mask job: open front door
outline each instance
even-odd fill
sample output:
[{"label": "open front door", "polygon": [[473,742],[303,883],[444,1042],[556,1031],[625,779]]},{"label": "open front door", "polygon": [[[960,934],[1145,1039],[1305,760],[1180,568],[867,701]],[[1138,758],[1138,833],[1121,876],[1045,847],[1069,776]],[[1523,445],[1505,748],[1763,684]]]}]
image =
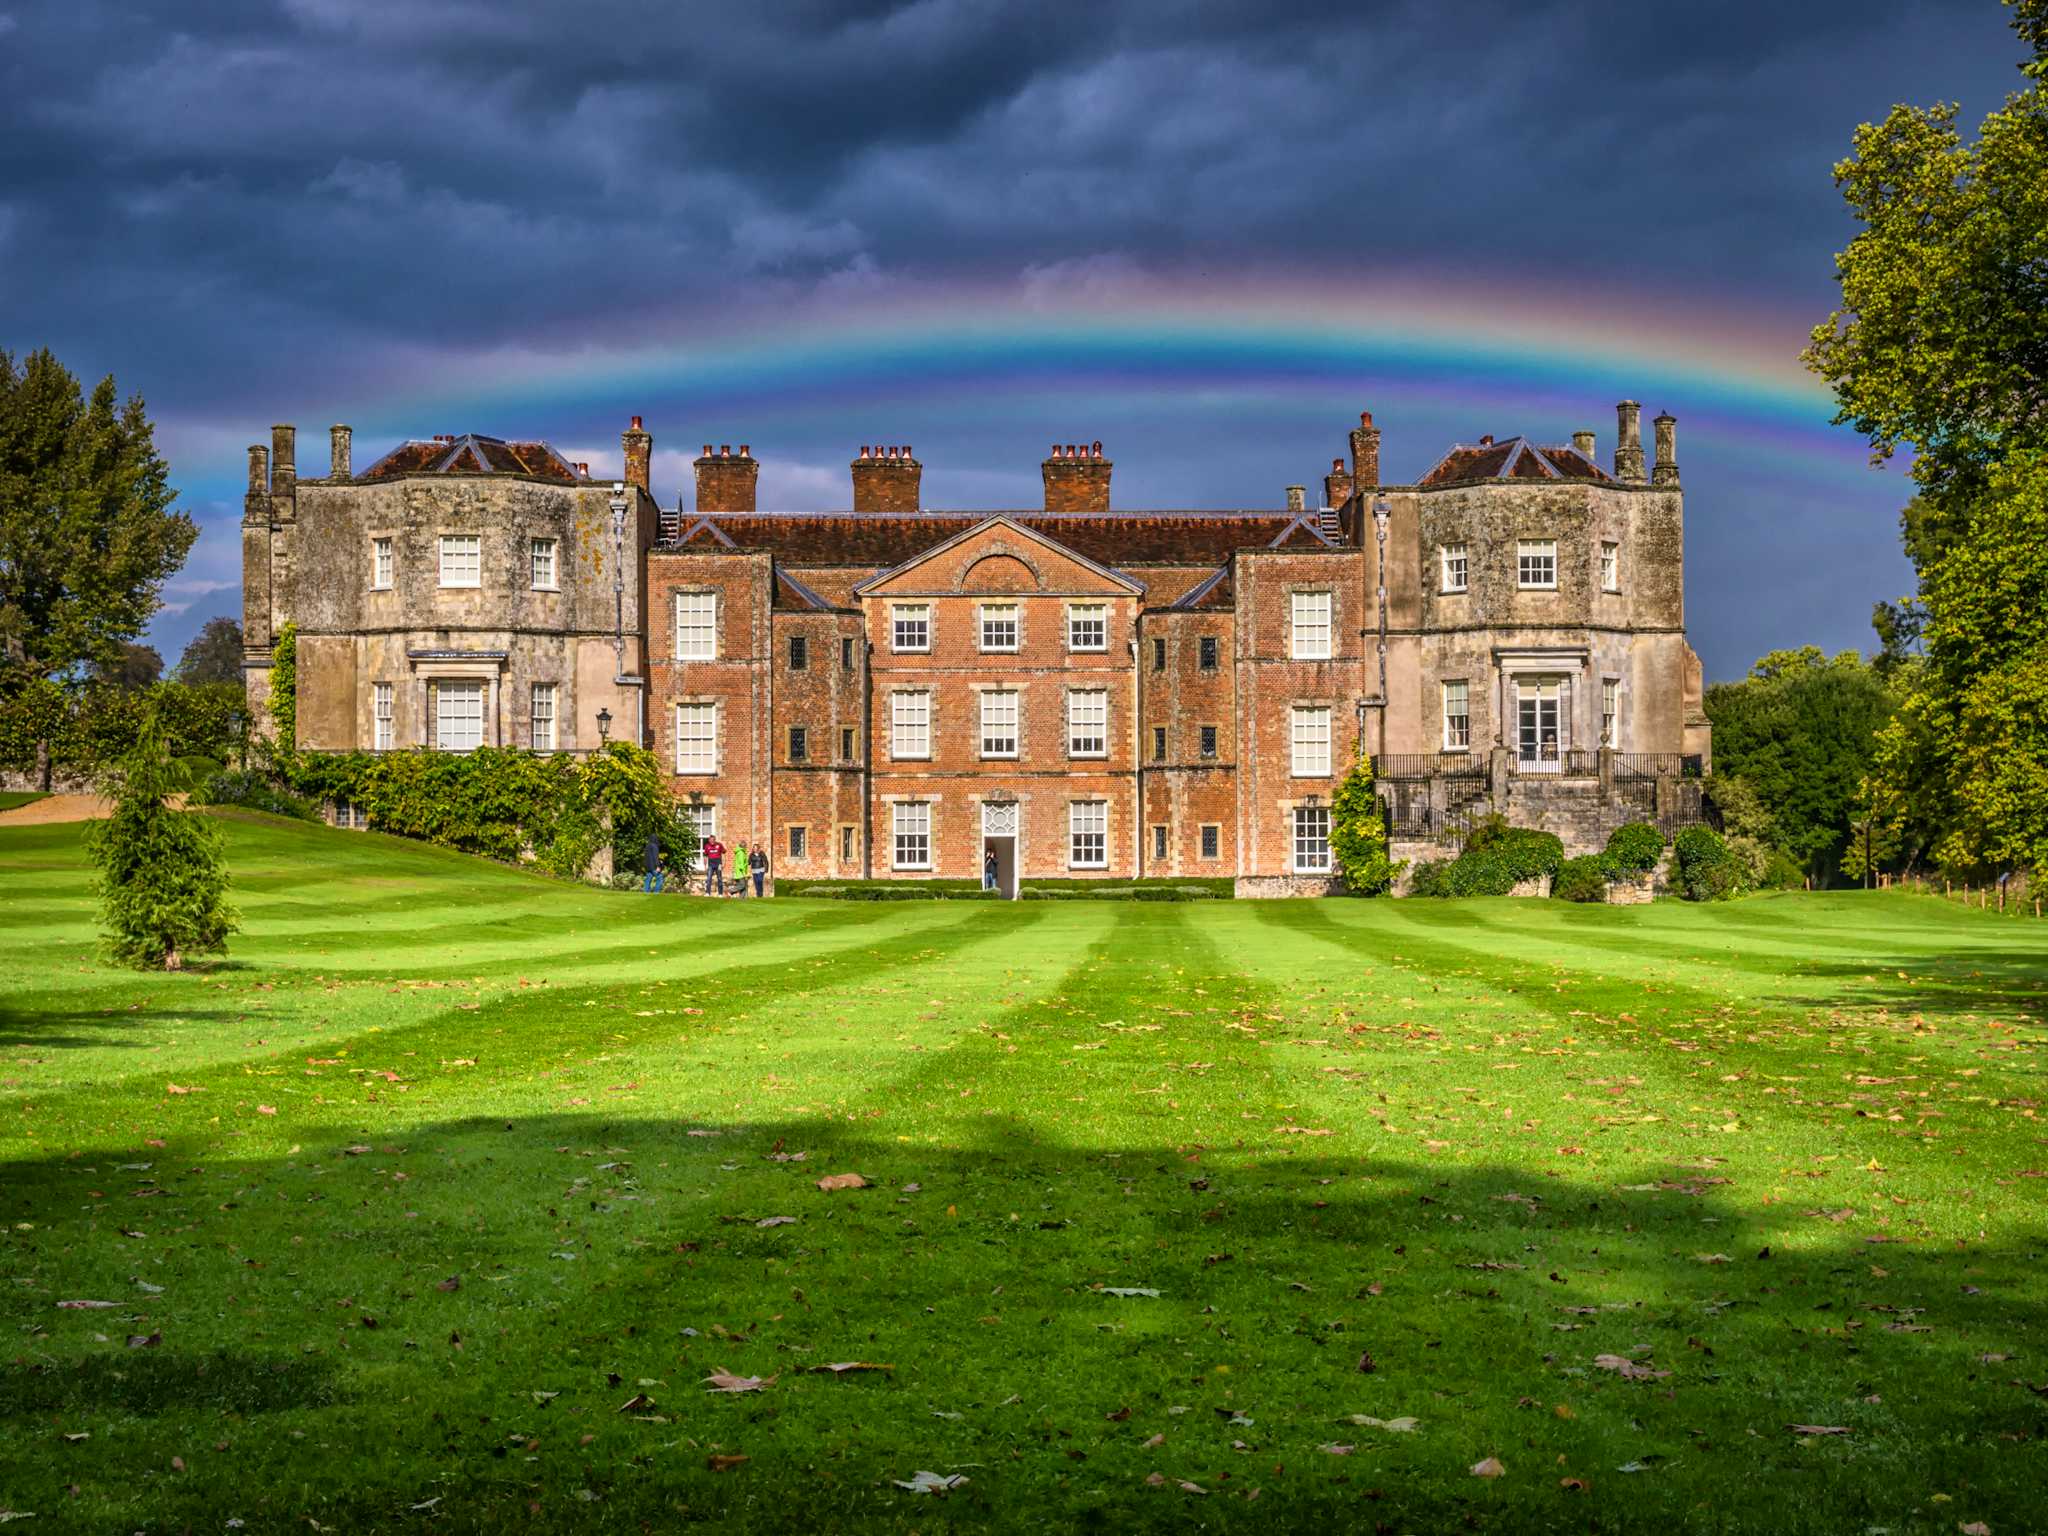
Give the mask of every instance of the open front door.
[{"label": "open front door", "polygon": [[1019,887],[1017,847],[1018,839],[1018,804],[1013,801],[990,801],[982,804],[984,868],[989,854],[994,856],[996,889],[1008,900],[1017,900]]}]

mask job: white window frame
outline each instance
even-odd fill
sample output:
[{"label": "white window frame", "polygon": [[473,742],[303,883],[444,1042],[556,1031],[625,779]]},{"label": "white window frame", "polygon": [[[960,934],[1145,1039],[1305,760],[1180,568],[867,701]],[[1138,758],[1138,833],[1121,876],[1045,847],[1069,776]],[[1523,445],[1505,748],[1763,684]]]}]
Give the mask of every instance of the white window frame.
[{"label": "white window frame", "polygon": [[1614,540],[1603,540],[1600,544],[1600,570],[1601,590],[1610,593],[1620,592],[1619,564],[1619,542]]},{"label": "white window frame", "polygon": [[534,590],[559,591],[559,541],[552,537],[532,537],[529,542],[529,550],[531,585]]},{"label": "white window frame", "polygon": [[1517,540],[1517,582],[1519,590],[1555,590],[1557,586],[1557,541],[1551,540]]},{"label": "white window frame", "polygon": [[932,753],[931,726],[931,692],[925,689],[900,689],[892,692],[890,703],[890,746],[892,760],[930,760]]},{"label": "white window frame", "polygon": [[1101,869],[1107,867],[1107,800],[1075,800],[1069,803],[1069,867],[1079,869]]},{"label": "white window frame", "polygon": [[1314,874],[1328,874],[1333,867],[1330,845],[1330,807],[1326,805],[1293,807],[1292,814],[1293,850],[1293,869],[1295,873]]},{"label": "white window frame", "polygon": [[677,661],[715,660],[718,655],[718,593],[707,589],[678,590],[674,595],[674,656]]},{"label": "white window frame", "polygon": [[395,743],[394,686],[391,682],[374,682],[373,687],[373,745],[375,750],[382,751],[391,750]]},{"label": "white window frame", "polygon": [[932,610],[930,603],[904,603],[892,605],[890,611],[891,651],[898,654],[923,654],[931,651]]},{"label": "white window frame", "polygon": [[1332,709],[1326,705],[1295,705],[1291,710],[1290,755],[1292,777],[1327,778],[1331,775]]},{"label": "white window frame", "polygon": [[[1014,603],[989,603],[981,605],[978,611],[979,650],[984,653],[1014,653],[1019,650],[1021,630],[1021,605]],[[1001,632],[1006,625],[1008,634],[1007,640],[1002,639]],[[996,632],[996,638],[991,638],[992,627]]]},{"label": "white window frame", "polygon": [[931,801],[898,801],[891,804],[891,834],[892,868],[903,870],[928,870],[933,867],[931,836]]},{"label": "white window frame", "polygon": [[[485,719],[491,685],[480,679],[449,678],[435,680],[435,742],[437,749],[452,752],[473,751],[486,742]],[[451,715],[450,702],[458,698],[475,698],[476,705],[473,717],[467,710]],[[474,739],[469,739],[472,733],[466,729],[451,735],[450,725],[474,726]]]},{"label": "white window frame", "polygon": [[1601,745],[1611,749],[1619,749],[1619,678],[1602,678],[1601,687]]},{"label": "white window frame", "polygon": [[985,759],[1015,759],[1020,753],[1020,693],[1014,689],[984,689],[979,696],[980,756]]},{"label": "white window frame", "polygon": [[1109,605],[1105,603],[1069,603],[1066,609],[1067,650],[1078,653],[1100,653],[1108,650]]},{"label": "white window frame", "polygon": [[1108,757],[1108,690],[1104,688],[1074,688],[1067,691],[1067,745],[1069,758],[1099,759]]},{"label": "white window frame", "polygon": [[531,685],[529,742],[531,750],[552,752],[557,749],[558,685],[552,682],[536,682]]},{"label": "white window frame", "polygon": [[1447,751],[1468,751],[1470,747],[1470,685],[1467,679],[1446,679],[1441,684],[1442,698],[1443,748]]},{"label": "white window frame", "polygon": [[441,534],[439,538],[439,587],[446,589],[476,589],[481,587],[481,534]]},{"label": "white window frame", "polygon": [[721,711],[717,701],[677,701],[675,708],[674,727],[675,771],[677,775],[712,775],[718,772]]},{"label": "white window frame", "polygon": [[1469,552],[1466,543],[1440,545],[1440,586],[1443,593],[1462,593],[1469,591]]},{"label": "white window frame", "polygon": [[1334,595],[1330,590],[1317,591],[1296,591],[1291,594],[1291,637],[1290,654],[1293,659],[1321,660],[1331,658],[1334,615]]},{"label": "white window frame", "polygon": [[697,835],[698,849],[692,860],[691,868],[700,872],[706,867],[702,849],[703,842],[717,835],[718,809],[717,803],[703,801],[693,802],[685,801],[681,807],[682,813],[691,823]]},{"label": "white window frame", "polygon": [[372,576],[370,585],[372,590],[389,590],[395,585],[395,566],[394,539],[388,535],[372,538]]}]

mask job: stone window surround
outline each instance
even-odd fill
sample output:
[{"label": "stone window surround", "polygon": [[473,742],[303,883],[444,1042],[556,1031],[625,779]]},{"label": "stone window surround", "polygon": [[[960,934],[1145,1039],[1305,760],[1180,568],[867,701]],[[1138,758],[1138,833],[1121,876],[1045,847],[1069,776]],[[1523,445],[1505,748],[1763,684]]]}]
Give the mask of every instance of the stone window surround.
[{"label": "stone window surround", "polygon": [[1573,748],[1580,735],[1573,718],[1581,695],[1594,693],[1592,689],[1571,687],[1572,677],[1585,675],[1591,666],[1591,653],[1585,646],[1519,647],[1493,647],[1493,679],[1494,745],[1515,751],[1519,743],[1509,739],[1510,729],[1520,729],[1513,703],[1515,680],[1522,676],[1552,676],[1561,679],[1559,753]]},{"label": "stone window surround", "polygon": [[[1001,655],[1020,653],[1024,648],[1026,629],[1025,619],[1026,607],[1019,595],[977,601],[975,612],[975,630],[978,654]],[[1010,608],[1014,635],[1013,643],[1006,646],[987,644],[985,626],[987,609]]]},{"label": "stone window surround", "polygon": [[[936,868],[938,809],[943,797],[929,794],[893,794],[878,797],[880,803],[891,807],[888,816],[888,848],[891,868],[924,871]],[[922,864],[905,864],[897,861],[895,856],[896,822],[894,807],[900,804],[923,804],[928,808],[925,827],[926,859]]]},{"label": "stone window surround", "polygon": [[[1015,761],[1024,756],[1026,711],[1025,706],[1026,689],[1022,684],[974,683],[971,690],[975,696],[975,731],[976,759],[986,761]],[[1013,717],[1010,723],[1010,731],[1013,747],[1009,752],[989,752],[986,747],[987,734],[984,701],[989,694],[1010,694],[1013,701]]]},{"label": "stone window surround", "polygon": [[432,686],[442,681],[482,681],[485,685],[482,745],[505,746],[502,721],[502,681],[507,659],[506,652],[486,652],[464,655],[427,651],[408,653],[417,705],[418,741],[425,745],[436,740]]},{"label": "stone window surround", "polygon": [[[1470,591],[1470,543],[1446,541],[1438,545],[1439,595],[1468,595]],[[1461,565],[1460,581],[1454,585],[1452,581],[1452,565],[1454,551]]]},{"label": "stone window surround", "polygon": [[[1338,760],[1337,713],[1335,701],[1324,698],[1307,697],[1290,699],[1287,712],[1290,778],[1322,781],[1335,777],[1335,766]],[[1324,773],[1301,773],[1294,768],[1294,728],[1297,711],[1319,708],[1327,713],[1328,737],[1326,744],[1329,766]]]},{"label": "stone window surround", "polygon": [[[1341,605],[1339,593],[1329,582],[1299,581],[1284,584],[1283,589],[1287,597],[1288,630],[1285,654],[1288,660],[1323,661],[1338,659],[1343,652],[1339,642]],[[1297,654],[1295,647],[1295,630],[1294,599],[1304,595],[1328,596],[1329,602],[1328,633],[1325,652],[1321,655]]]},{"label": "stone window surround", "polygon": [[808,861],[810,857],[809,823],[793,822],[784,824],[784,842],[785,856],[791,859]]},{"label": "stone window surround", "polygon": [[[1596,580],[1597,591],[1607,595],[1619,595],[1623,590],[1621,572],[1621,540],[1617,538],[1600,538],[1595,540]],[[1607,580],[1606,563],[1610,549],[1613,556],[1612,582]]]},{"label": "stone window surround", "polygon": [[[711,794],[694,792],[681,803],[682,814],[696,826],[693,809],[709,810],[710,814],[709,832],[714,837],[718,835],[717,829],[720,816],[721,797]],[[706,867],[701,848],[693,856],[690,867],[693,871],[702,872]],[[700,828],[700,846],[702,838]]]},{"label": "stone window surround", "polygon": [[[936,691],[929,683],[910,686],[891,687],[888,692],[889,701],[888,726],[889,756],[891,761],[928,762],[932,760],[938,728],[938,713],[936,705]],[[910,695],[922,695],[925,700],[925,746],[922,752],[903,753],[898,750],[895,705],[895,699]]]},{"label": "stone window surround", "polygon": [[[1278,802],[1283,814],[1283,833],[1287,856],[1289,873],[1326,876],[1335,874],[1334,850],[1328,847],[1328,833],[1332,828],[1334,820],[1329,797],[1316,797],[1312,806],[1308,796],[1298,800],[1284,799]],[[1325,830],[1326,857],[1328,862],[1320,866],[1304,866],[1300,864],[1297,838],[1296,811],[1305,809],[1321,810],[1326,817]]]},{"label": "stone window surround", "polygon": [[[441,590],[480,590],[483,585],[483,537],[481,533],[443,532],[437,535],[437,585]],[[475,580],[449,581],[448,576],[449,545],[453,540],[473,540],[476,546],[477,568]]]},{"label": "stone window surround", "polygon": [[[933,648],[935,621],[934,604],[929,601],[893,601],[888,604],[887,617],[889,628],[890,649],[892,654],[930,654]],[[898,642],[897,630],[900,622],[910,622],[907,618],[899,621],[899,615],[911,611],[922,612],[924,628],[923,644],[907,645]]]},{"label": "stone window surround", "polygon": [[[1115,828],[1110,797],[1100,794],[1078,794],[1067,798],[1068,850],[1066,864],[1069,869],[1106,870],[1109,866]],[[1102,819],[1102,852],[1100,860],[1084,863],[1076,860],[1074,845],[1076,835],[1075,818],[1076,808],[1084,805],[1100,807]]]},{"label": "stone window surround", "polygon": [[534,568],[538,563],[542,547],[545,546],[549,575],[548,581],[531,580],[531,589],[537,591],[557,592],[561,591],[560,580],[560,560],[561,540],[552,536],[532,536],[528,539],[530,577]]},{"label": "stone window surround", "polygon": [[[1088,761],[1100,761],[1110,757],[1109,744],[1112,738],[1113,720],[1109,688],[1105,686],[1067,687],[1064,712],[1067,758]],[[1076,696],[1081,694],[1099,695],[1102,703],[1102,746],[1099,750],[1079,751],[1074,750],[1075,722],[1074,704]]]},{"label": "stone window surround", "polygon": [[[723,698],[716,695],[679,695],[670,699],[669,722],[672,736],[670,759],[675,766],[672,771],[676,777],[697,778],[715,777],[723,772],[723,750],[725,743]],[[708,769],[696,768],[686,769],[681,766],[681,707],[686,706],[710,706],[712,710],[712,766]]]},{"label": "stone window surround", "polygon": [[[671,661],[678,664],[721,659],[723,648],[721,642],[725,605],[723,592],[718,588],[702,584],[687,584],[669,588]],[[686,597],[709,596],[712,600],[710,627],[710,654],[705,656],[683,656],[682,651],[682,600]]]},{"label": "stone window surround", "polygon": [[[1220,862],[1222,857],[1221,823],[1204,823],[1197,826],[1197,861]],[[1202,852],[1204,844],[1209,840],[1205,834],[1215,833],[1213,840],[1216,851],[1212,853]]]},{"label": "stone window surround", "polygon": [[[1517,537],[1515,554],[1518,591],[1558,591],[1558,571],[1559,540],[1554,537]],[[1540,560],[1542,548],[1548,546],[1551,576],[1548,582],[1526,582],[1521,579],[1521,569],[1525,548],[1530,551],[1528,558]]]},{"label": "stone window surround", "polygon": [[[1107,654],[1110,648],[1110,630],[1114,614],[1113,606],[1106,598],[1067,600],[1063,606],[1063,628],[1066,650],[1073,654]],[[1100,610],[1103,639],[1100,644],[1081,645],[1076,643],[1074,637],[1074,624],[1077,610]]]},{"label": "stone window surround", "polygon": [[[368,590],[374,592],[395,590],[396,580],[398,539],[396,530],[373,530],[368,534],[371,550],[371,577]],[[386,568],[380,572],[380,564]]]}]

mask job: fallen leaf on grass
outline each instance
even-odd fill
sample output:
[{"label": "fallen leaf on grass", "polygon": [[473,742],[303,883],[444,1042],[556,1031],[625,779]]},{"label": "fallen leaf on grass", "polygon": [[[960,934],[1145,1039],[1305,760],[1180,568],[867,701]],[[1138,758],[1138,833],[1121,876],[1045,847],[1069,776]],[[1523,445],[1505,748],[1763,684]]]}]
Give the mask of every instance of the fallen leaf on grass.
[{"label": "fallen leaf on grass", "polygon": [[1274,1127],[1276,1133],[1294,1135],[1323,1136],[1333,1135],[1333,1131],[1329,1128],[1311,1128],[1293,1124],[1284,1124]]},{"label": "fallen leaf on grass", "polygon": [[1593,1364],[1598,1368],[1615,1371],[1627,1380],[1640,1380],[1663,1379],[1672,1375],[1669,1371],[1657,1370],[1623,1356],[1611,1354],[1602,1354],[1595,1357]]},{"label": "fallen leaf on grass", "polygon": [[743,1454],[713,1454],[707,1457],[707,1467],[713,1471],[722,1471],[729,1470],[749,1461],[750,1457]]},{"label": "fallen leaf on grass", "polygon": [[638,1412],[653,1408],[656,1404],[654,1399],[643,1393],[637,1393],[622,1404],[615,1410],[621,1413]]},{"label": "fallen leaf on grass", "polygon": [[1991,1536],[1990,1528],[1986,1522],[1977,1521],[1958,1524],[1961,1536]]},{"label": "fallen leaf on grass", "polygon": [[1154,1449],[1165,1443],[1165,1437],[1162,1432],[1153,1436],[1141,1443],[1141,1448],[1148,1449]]},{"label": "fallen leaf on grass", "polygon": [[1851,1429],[1844,1427],[1793,1424],[1786,1427],[1789,1432],[1804,1436],[1834,1436],[1851,1434]]},{"label": "fallen leaf on grass", "polygon": [[192,1087],[178,1085],[174,1083],[166,1083],[166,1092],[173,1095],[185,1095],[199,1090]]},{"label": "fallen leaf on grass", "polygon": [[826,1373],[838,1375],[854,1372],[879,1371],[885,1372],[894,1370],[894,1365],[866,1362],[852,1361],[821,1364],[808,1368],[811,1373]]},{"label": "fallen leaf on grass", "polygon": [[1732,1262],[1731,1257],[1725,1254],[1713,1253],[1709,1254],[1693,1254],[1694,1261],[1709,1264],[1723,1264]]},{"label": "fallen leaf on grass", "polygon": [[460,1289],[461,1281],[459,1275],[455,1275],[437,1283],[436,1289],[443,1292],[454,1292]]},{"label": "fallen leaf on grass", "polygon": [[769,1228],[787,1224],[794,1224],[798,1218],[792,1216],[780,1215],[759,1220],[755,1224],[757,1228]]},{"label": "fallen leaf on grass", "polygon": [[1157,1298],[1162,1294],[1158,1289],[1141,1287],[1098,1287],[1100,1294],[1118,1297],[1138,1297]]},{"label": "fallen leaf on grass", "polygon": [[1326,1443],[1316,1448],[1323,1453],[1338,1456],[1347,1456],[1353,1454],[1355,1448],[1352,1444]]},{"label": "fallen leaf on grass", "polygon": [[1362,1414],[1354,1414],[1346,1417],[1343,1421],[1359,1427],[1368,1427],[1397,1432],[1415,1432],[1419,1427],[1419,1419],[1412,1416],[1404,1416],[1391,1419],[1384,1419]]},{"label": "fallen leaf on grass", "polygon": [[1488,1457],[1469,1468],[1471,1475],[1491,1480],[1503,1476],[1506,1470],[1502,1462],[1497,1457]]},{"label": "fallen leaf on grass", "polygon": [[711,1393],[738,1393],[762,1390],[777,1378],[742,1377],[721,1371],[702,1379],[710,1384]]},{"label": "fallen leaf on grass", "polygon": [[273,1106],[259,1104],[256,1108],[257,1113],[268,1116],[273,1116],[277,1114],[277,1109]]},{"label": "fallen leaf on grass", "polygon": [[61,1309],[84,1310],[111,1309],[116,1307],[120,1304],[112,1301],[80,1299],[82,1300],[60,1300],[56,1305]]},{"label": "fallen leaf on grass", "polygon": [[1570,1477],[1560,1479],[1560,1487],[1566,1491],[1581,1492],[1586,1491],[1587,1485],[1582,1479]]},{"label": "fallen leaf on grass", "polygon": [[832,1192],[845,1189],[858,1189],[867,1187],[867,1181],[858,1173],[843,1173],[826,1176],[816,1182],[816,1187],[823,1192]]},{"label": "fallen leaf on grass", "polygon": [[131,1335],[127,1337],[127,1345],[128,1349],[151,1348],[161,1347],[162,1339],[162,1332],[156,1332],[148,1335]]},{"label": "fallen leaf on grass", "polygon": [[921,1470],[913,1474],[913,1479],[908,1481],[894,1480],[894,1486],[919,1493],[942,1494],[967,1483],[969,1479],[961,1475],[944,1476],[931,1472]]}]

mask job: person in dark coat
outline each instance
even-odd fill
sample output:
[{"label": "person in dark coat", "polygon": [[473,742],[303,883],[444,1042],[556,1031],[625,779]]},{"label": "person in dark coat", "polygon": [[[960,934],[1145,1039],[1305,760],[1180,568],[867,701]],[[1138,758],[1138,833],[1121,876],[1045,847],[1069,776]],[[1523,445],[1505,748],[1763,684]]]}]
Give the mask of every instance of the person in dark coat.
[{"label": "person in dark coat", "polygon": [[749,871],[753,883],[755,896],[759,898],[765,895],[764,887],[769,865],[766,843],[760,843],[751,853],[749,861]]},{"label": "person in dark coat", "polygon": [[661,861],[661,844],[658,834],[651,832],[647,837],[644,850],[645,870],[643,889],[644,893],[661,893],[664,885],[664,873]]}]

